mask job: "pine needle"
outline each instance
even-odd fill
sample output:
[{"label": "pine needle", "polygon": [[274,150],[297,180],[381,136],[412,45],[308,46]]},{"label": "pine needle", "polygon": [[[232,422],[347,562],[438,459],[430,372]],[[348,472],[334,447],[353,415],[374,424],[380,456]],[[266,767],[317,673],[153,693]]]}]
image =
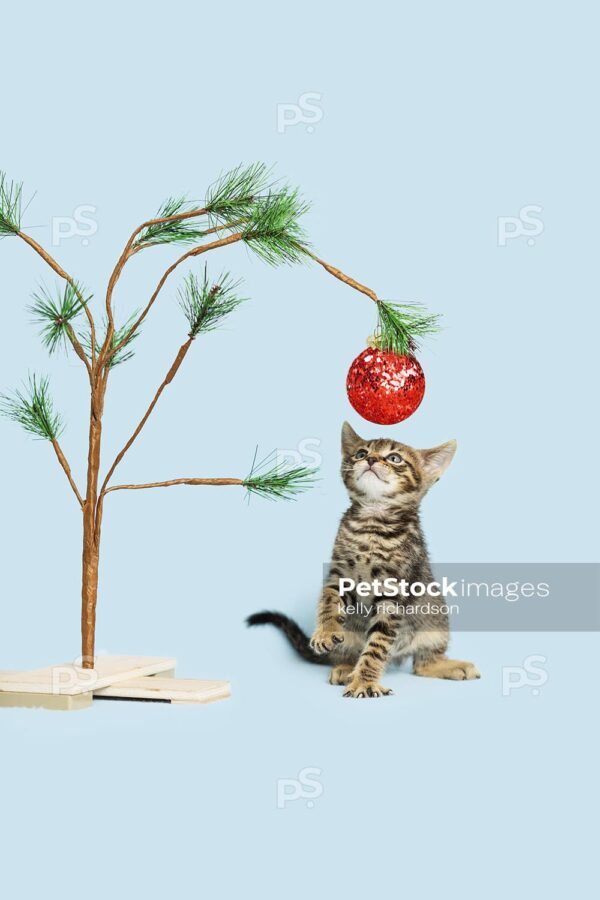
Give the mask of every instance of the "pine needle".
[{"label": "pine needle", "polygon": [[187,319],[189,327],[189,337],[196,338],[200,333],[214,330],[220,325],[221,321],[246,299],[237,296],[236,291],[242,280],[234,281],[228,272],[223,272],[214,283],[210,284],[206,264],[201,282],[192,272],[187,276],[183,286],[179,291],[179,303]]},{"label": "pine needle", "polygon": [[[197,228],[194,218],[180,220],[176,219],[168,222],[158,223],[148,226],[142,231],[134,243],[132,248],[137,249],[147,246],[166,244],[179,244],[196,243],[206,232]],[[190,202],[184,196],[167,198],[157,212],[155,218],[166,218],[188,212],[198,207],[198,205]]]},{"label": "pine needle", "polygon": [[257,198],[264,194],[269,188],[269,179],[271,171],[265,164],[260,162],[246,166],[240,165],[219,177],[208,190],[205,204],[213,224],[232,224],[232,220],[248,217]]},{"label": "pine needle", "polygon": [[38,379],[34,375],[29,377],[28,384],[24,386],[23,390],[17,390],[11,395],[0,395],[0,414],[18,423],[28,432],[40,438],[52,441],[58,438],[64,427],[61,417],[53,408],[53,404],[49,392],[49,380],[45,377]]},{"label": "pine needle", "polygon": [[28,307],[28,311],[33,314],[33,322],[42,326],[40,333],[44,344],[51,355],[61,346],[68,347],[68,335],[70,323],[78,316],[92,296],[85,297],[83,287],[76,283],[67,283],[63,286],[57,286],[54,297],[44,285],[40,286],[39,291],[33,294],[33,303]]},{"label": "pine needle", "polygon": [[296,495],[310,488],[316,479],[317,470],[302,466],[286,469],[281,462],[273,461],[277,457],[275,451],[256,465],[256,451],[250,473],[244,480],[244,485],[248,492],[248,499],[252,493],[271,500],[283,499],[288,500],[295,499]]},{"label": "pine needle", "polygon": [[281,191],[269,192],[266,196],[258,198],[251,208],[250,221],[243,231],[243,238],[247,245],[260,257],[269,264],[296,263],[304,260],[308,246],[305,233],[297,220],[308,211],[310,205],[302,200],[297,190],[285,186]]},{"label": "pine needle", "polygon": [[16,234],[20,229],[21,223],[22,201],[22,183],[9,181],[5,173],[0,170],[0,238]]},{"label": "pine needle", "polygon": [[380,349],[392,351],[400,355],[410,355],[418,349],[418,338],[434,333],[439,331],[439,315],[425,314],[424,307],[419,304],[397,304],[379,301],[378,306],[378,328],[374,336],[375,342]]},{"label": "pine needle", "polygon": [[[307,245],[304,233],[297,222],[309,206],[301,200],[297,191],[288,187],[276,188],[270,181],[271,170],[262,162],[245,166],[241,165],[222,175],[208,190],[205,205],[211,230],[217,227],[229,230],[242,228],[245,242],[264,260],[273,265],[299,262],[304,256]],[[140,234],[132,246],[134,250],[157,244],[182,243],[195,243],[207,234],[208,230],[198,230],[195,217],[148,225]],[[172,197],[165,200],[155,218],[167,218],[194,210],[195,206],[183,197]]]},{"label": "pine needle", "polygon": [[[136,340],[140,334],[140,329],[134,331],[116,354],[109,357],[108,367],[111,369],[122,363],[126,362],[134,356],[135,352],[131,347],[132,342]],[[121,343],[126,336],[137,319],[140,311],[136,310],[121,327],[116,327],[112,338],[110,352]],[[91,355],[91,336],[89,331],[79,336],[82,345],[89,357]],[[104,319],[104,336],[96,340],[96,356],[100,354],[106,335],[107,323]]]}]

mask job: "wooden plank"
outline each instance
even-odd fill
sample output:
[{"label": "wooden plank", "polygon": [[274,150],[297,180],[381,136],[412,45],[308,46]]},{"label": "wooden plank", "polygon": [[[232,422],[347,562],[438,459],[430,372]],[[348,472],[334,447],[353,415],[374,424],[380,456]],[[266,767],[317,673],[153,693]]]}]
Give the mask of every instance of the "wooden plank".
[{"label": "wooden plank", "polygon": [[53,710],[77,710],[90,706],[94,695],[90,692],[77,694],[58,694],[24,692],[0,691],[0,707],[27,708],[41,708]]},{"label": "wooden plank", "polygon": [[84,694],[106,687],[112,684],[138,677],[149,676],[173,670],[176,664],[176,659],[166,657],[112,656],[96,657],[94,669],[84,669],[72,663],[66,663],[23,672],[3,672],[0,678],[0,692],[19,692],[39,694],[66,695]]},{"label": "wooden plank", "polygon": [[94,696],[105,697],[169,701],[175,703],[206,703],[230,697],[230,683],[226,681],[218,681],[194,679],[182,679],[171,677],[150,676],[135,678],[120,682],[98,690],[94,690]]}]

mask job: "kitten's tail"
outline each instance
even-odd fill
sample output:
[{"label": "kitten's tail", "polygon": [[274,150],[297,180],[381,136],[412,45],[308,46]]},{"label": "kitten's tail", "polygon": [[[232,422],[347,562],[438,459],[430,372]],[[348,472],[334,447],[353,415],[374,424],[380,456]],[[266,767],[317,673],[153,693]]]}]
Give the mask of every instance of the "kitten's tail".
[{"label": "kitten's tail", "polygon": [[246,620],[248,626],[272,624],[282,631],[298,655],[304,660],[312,663],[327,664],[327,660],[315,653],[310,646],[309,639],[297,623],[282,613],[271,611],[263,611],[249,616]]}]

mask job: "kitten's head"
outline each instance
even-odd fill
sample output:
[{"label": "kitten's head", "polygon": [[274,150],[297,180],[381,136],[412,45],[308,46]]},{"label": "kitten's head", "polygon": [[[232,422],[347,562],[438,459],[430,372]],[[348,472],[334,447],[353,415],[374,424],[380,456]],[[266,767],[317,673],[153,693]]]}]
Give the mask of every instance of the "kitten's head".
[{"label": "kitten's head", "polygon": [[361,438],[346,421],[342,429],[342,477],[352,500],[362,505],[381,507],[399,507],[418,504],[431,485],[435,483],[449,466],[456,449],[456,441],[452,440],[432,449],[418,450],[388,438],[369,440]]}]

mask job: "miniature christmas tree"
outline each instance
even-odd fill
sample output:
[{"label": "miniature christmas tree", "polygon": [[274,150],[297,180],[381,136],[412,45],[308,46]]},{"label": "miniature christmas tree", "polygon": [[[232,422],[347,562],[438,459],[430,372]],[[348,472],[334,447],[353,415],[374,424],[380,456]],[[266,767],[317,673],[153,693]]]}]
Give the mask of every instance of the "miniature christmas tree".
[{"label": "miniature christmas tree", "polygon": [[[216,249],[242,242],[264,261],[273,266],[313,259],[338,279],[371,298],[379,306],[379,319],[386,325],[385,338],[391,348],[400,340],[403,348],[419,330],[412,327],[410,316],[403,318],[372,291],[312,254],[299,221],[308,207],[295,189],[269,184],[269,172],[262,163],[235,169],[218,179],[208,191],[204,205],[191,204],[183,196],[166,200],[154,217],[137,227],[127,242],[108,281],[103,322],[99,326],[92,310],[92,295],[22,228],[22,185],[10,181],[0,172],[0,237],[17,237],[29,245],[62,280],[54,294],[44,288],[34,295],[31,310],[49,354],[61,349],[75,353],[86,371],[90,389],[89,438],[85,489],[79,490],[59,440],[63,427],[62,418],[54,407],[48,379],[33,375],[22,389],[1,397],[0,411],[31,433],[50,442],[81,510],[83,537],[82,570],[82,667],[94,668],[96,611],[103,511],[106,496],[113,491],[146,489],[176,485],[240,485],[252,493],[271,498],[290,498],[309,486],[315,473],[304,466],[285,469],[270,457],[243,478],[182,478],[142,484],[112,484],[115,471],[144,427],[166,387],[172,382],[197,337],[216,328],[243,301],[238,293],[239,284],[227,271],[212,279],[205,265],[199,274],[190,271],[179,288],[180,305],[187,322],[187,336],[149,406],[101,480],[100,475],[103,420],[107,383],[113,369],[131,358],[143,324],[172,273],[183,264]],[[113,294],[127,261],[149,248],[163,243],[176,247],[191,246],[165,270],[143,310],[119,326],[114,321]]]}]

